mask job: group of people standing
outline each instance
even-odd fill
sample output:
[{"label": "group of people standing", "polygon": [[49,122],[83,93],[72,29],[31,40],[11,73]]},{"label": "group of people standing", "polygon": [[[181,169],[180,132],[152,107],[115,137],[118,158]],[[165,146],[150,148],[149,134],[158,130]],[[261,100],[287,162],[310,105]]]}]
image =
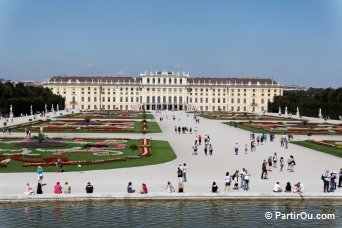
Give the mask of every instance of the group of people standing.
[{"label": "group of people standing", "polygon": [[339,174],[337,171],[333,171],[325,170],[327,171],[323,174],[322,174],[321,178],[323,182],[323,191],[326,193],[335,191],[337,187],[340,188],[342,188],[342,167],[339,172]]}]

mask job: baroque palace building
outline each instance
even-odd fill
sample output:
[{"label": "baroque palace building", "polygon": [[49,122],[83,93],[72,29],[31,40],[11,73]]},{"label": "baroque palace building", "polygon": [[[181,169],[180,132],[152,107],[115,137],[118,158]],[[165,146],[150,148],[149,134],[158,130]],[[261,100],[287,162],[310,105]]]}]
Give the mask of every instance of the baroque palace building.
[{"label": "baroque palace building", "polygon": [[54,76],[47,82],[42,85],[52,90],[54,94],[62,95],[66,100],[66,107],[70,109],[91,110],[141,110],[145,107],[145,110],[172,110],[223,111],[250,112],[258,112],[267,111],[267,103],[272,100],[277,95],[283,95],[283,87],[277,82],[272,79],[264,78],[226,78],[192,77],[187,73],[178,73],[163,71],[159,72],[147,72],[143,73],[138,77],[98,77],[68,76]]}]

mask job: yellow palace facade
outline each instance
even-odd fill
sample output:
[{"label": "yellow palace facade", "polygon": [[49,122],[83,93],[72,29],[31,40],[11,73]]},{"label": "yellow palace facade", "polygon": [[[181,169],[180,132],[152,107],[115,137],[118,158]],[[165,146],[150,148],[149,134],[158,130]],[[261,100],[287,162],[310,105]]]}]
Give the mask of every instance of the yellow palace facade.
[{"label": "yellow palace facade", "polygon": [[216,111],[255,112],[267,111],[267,105],[268,101],[273,101],[274,96],[283,95],[283,87],[277,82],[272,79],[264,78],[222,78],[200,77],[192,77],[187,73],[179,73],[163,71],[159,72],[149,72],[141,73],[139,77],[121,77],[117,76],[99,77],[95,76],[91,77],[85,76],[54,76],[47,82],[42,85],[51,89],[54,94],[58,94],[66,98],[66,107],[70,109],[91,110],[143,110],[159,110]]}]

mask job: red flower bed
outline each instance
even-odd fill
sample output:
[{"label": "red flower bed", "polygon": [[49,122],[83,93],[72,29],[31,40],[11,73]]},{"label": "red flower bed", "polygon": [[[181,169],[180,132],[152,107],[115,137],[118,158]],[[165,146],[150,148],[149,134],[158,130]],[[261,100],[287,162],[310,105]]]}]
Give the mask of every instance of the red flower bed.
[{"label": "red flower bed", "polygon": [[[64,166],[69,165],[87,165],[96,164],[109,163],[121,161],[125,161],[125,159],[121,158],[114,158],[116,159],[111,159],[93,160],[89,161],[89,160],[76,161],[72,161],[62,162],[63,167]],[[44,166],[54,166],[56,165],[55,162],[51,162],[47,163],[43,162],[38,162],[40,163],[26,163],[21,166],[26,167]]]}]

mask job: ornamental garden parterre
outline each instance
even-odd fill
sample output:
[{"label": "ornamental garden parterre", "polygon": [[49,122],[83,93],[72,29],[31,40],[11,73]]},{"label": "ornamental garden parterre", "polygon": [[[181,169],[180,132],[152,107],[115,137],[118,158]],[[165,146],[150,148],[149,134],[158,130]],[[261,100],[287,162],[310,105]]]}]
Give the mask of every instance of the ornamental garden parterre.
[{"label": "ornamental garden parterre", "polygon": [[[35,170],[38,165],[44,167],[44,171],[50,172],[55,172],[57,160],[60,159],[63,167],[63,171],[78,171],[104,169],[109,169],[157,164],[167,162],[177,158],[168,141],[152,140],[146,138],[146,133],[161,132],[159,125],[155,122],[146,121],[147,113],[142,113],[143,120],[93,120],[88,117],[84,119],[65,119],[38,121],[12,126],[13,131],[24,131],[29,128],[32,132],[32,137],[21,137],[11,136],[0,138],[0,172],[30,172]],[[72,138],[48,137],[49,132],[81,132],[132,133],[143,133],[142,139],[96,137],[78,137]]]}]

